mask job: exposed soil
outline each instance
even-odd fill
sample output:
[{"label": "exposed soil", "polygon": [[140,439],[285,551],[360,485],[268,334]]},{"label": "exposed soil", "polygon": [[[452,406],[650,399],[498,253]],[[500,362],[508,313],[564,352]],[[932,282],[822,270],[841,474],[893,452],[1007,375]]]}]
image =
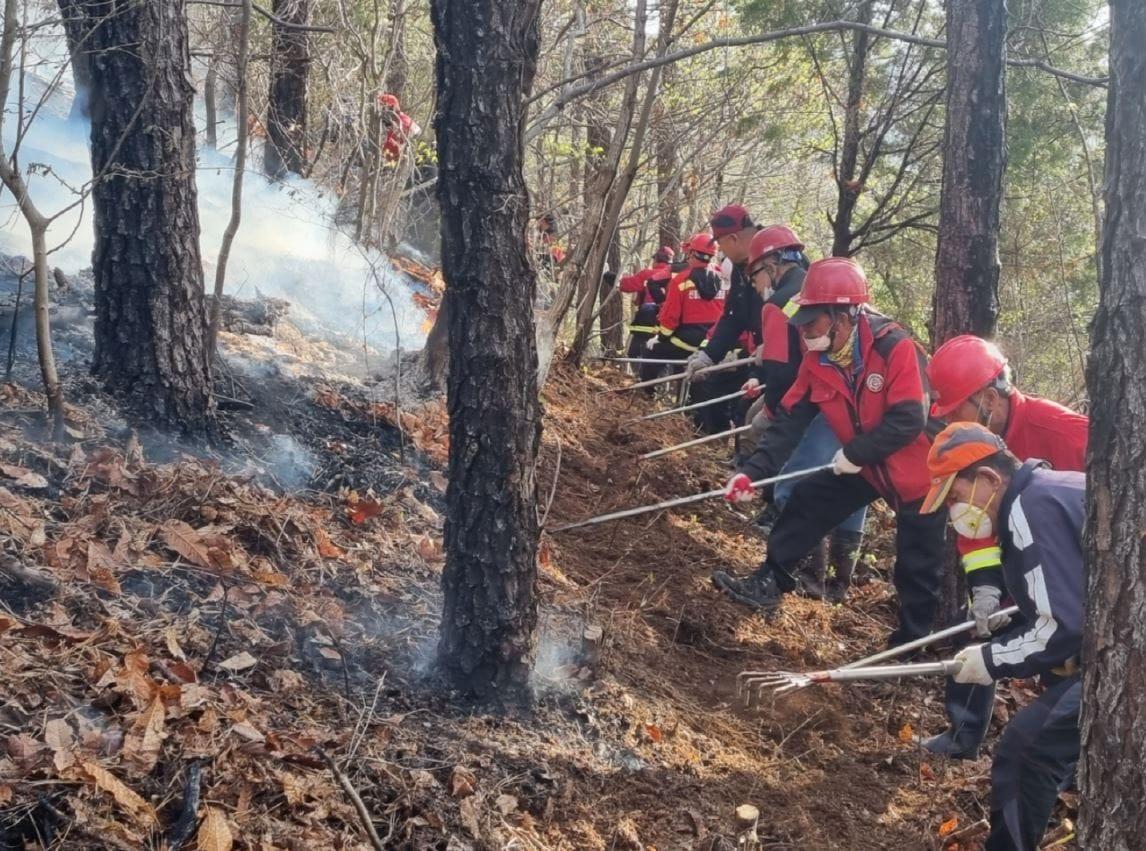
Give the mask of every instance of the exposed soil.
[{"label": "exposed soil", "polygon": [[[817,688],[746,710],[734,694],[741,670],[819,668],[879,649],[890,627],[891,590],[880,578],[854,591],[845,607],[794,599],[769,623],[713,592],[707,577],[717,566],[748,572],[764,546],[744,516],[719,501],[545,536],[540,557],[541,618],[534,712],[500,717],[459,705],[434,679],[432,670],[442,559],[440,536],[446,432],[442,400],[404,401],[401,415],[375,388],[278,372],[251,383],[229,416],[236,460],[263,434],[263,447],[289,440],[307,453],[306,472],[291,488],[272,462],[233,472],[207,453],[154,463],[161,450],[106,431],[104,412],[77,404],[68,445],[52,448],[34,440],[35,393],[11,386],[0,401],[0,602],[0,698],[0,848],[91,848],[204,847],[224,831],[242,849],[369,849],[359,814],[325,762],[329,755],[359,795],[385,848],[736,849],[733,810],[745,802],[759,807],[761,847],[819,849],[978,847],[948,839],[985,816],[989,760],[952,764],[923,758],[912,735],[942,728],[939,683]],[[557,363],[545,389],[546,427],[539,479],[543,505],[557,476],[547,526],[717,487],[727,476],[728,445],[639,462],[637,455],[692,436],[683,419],[627,424],[654,404],[631,394],[599,394],[628,380],[617,370],[584,372]],[[887,569],[889,515],[873,513],[872,557],[877,574]],[[598,660],[585,656],[581,635],[590,624],[604,631]],[[237,334],[227,349],[259,361],[252,339]],[[1007,691],[999,715],[1028,697],[1020,683]],[[193,765],[199,774],[197,806],[185,810]]]}]

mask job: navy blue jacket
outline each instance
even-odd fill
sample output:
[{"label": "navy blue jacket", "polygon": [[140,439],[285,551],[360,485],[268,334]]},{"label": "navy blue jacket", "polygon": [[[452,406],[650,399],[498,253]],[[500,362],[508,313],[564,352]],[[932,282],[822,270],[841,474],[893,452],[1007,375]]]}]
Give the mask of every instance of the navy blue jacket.
[{"label": "navy blue jacket", "polygon": [[1000,503],[1000,539],[1005,587],[1022,614],[1021,621],[983,646],[986,667],[994,678],[1025,678],[1047,673],[1080,654],[1084,623],[1086,584],[1082,552],[1082,531],[1084,519],[1085,478],[1083,473],[1052,471],[1042,461],[1030,460],[1016,472]]},{"label": "navy blue jacket", "polygon": [[763,301],[746,276],[743,265],[733,264],[730,289],[726,297],[724,311],[704,349],[715,364],[724,359],[727,353],[738,346],[741,334],[749,331],[753,336],[753,349],[761,343],[761,315]]}]

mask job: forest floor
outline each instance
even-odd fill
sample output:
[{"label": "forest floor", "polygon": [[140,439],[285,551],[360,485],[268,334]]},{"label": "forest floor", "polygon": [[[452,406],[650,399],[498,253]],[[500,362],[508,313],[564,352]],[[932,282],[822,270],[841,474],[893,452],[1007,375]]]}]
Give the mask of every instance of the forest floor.
[{"label": "forest floor", "polygon": [[[792,598],[770,623],[718,595],[707,582],[713,568],[752,569],[764,546],[747,521],[721,501],[543,537],[539,561],[541,604],[535,711],[503,718],[466,709],[436,682],[432,667],[440,602],[441,540],[447,425],[442,399],[405,400],[402,412],[360,383],[267,369],[259,380],[231,385],[238,402],[224,417],[231,439],[224,449],[175,445],[108,426],[110,403],[81,382],[73,383],[66,444],[44,442],[36,391],[13,383],[0,394],[0,848],[369,849],[357,796],[386,849],[734,849],[734,807],[758,806],[760,847],[805,849],[976,848],[974,826],[986,813],[989,760],[955,764],[925,757],[915,740],[943,728],[939,682],[816,688],[748,710],[735,697],[735,675],[745,669],[816,669],[881,649],[892,620],[888,513],[872,512],[869,561],[877,576],[838,607]],[[629,380],[616,369],[581,371],[558,363],[545,386],[545,433],[538,482],[550,527],[616,508],[640,505],[719,486],[727,476],[727,446],[640,462],[639,454],[692,436],[686,421],[627,424],[654,404],[630,394],[598,395]],[[283,359],[284,346],[309,359],[305,341],[229,334],[223,340],[232,367]],[[1018,684],[1003,689],[995,725],[1031,692]],[[582,636],[589,625],[603,630],[598,659],[585,656]]]}]

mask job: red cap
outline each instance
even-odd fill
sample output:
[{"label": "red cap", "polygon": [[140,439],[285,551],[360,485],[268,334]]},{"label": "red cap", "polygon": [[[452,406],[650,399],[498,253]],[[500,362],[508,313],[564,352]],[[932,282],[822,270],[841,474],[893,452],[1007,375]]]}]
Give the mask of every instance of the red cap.
[{"label": "red cap", "polygon": [[944,417],[950,414],[972,395],[984,388],[1003,371],[1008,361],[994,344],[973,335],[962,335],[950,339],[936,350],[927,368],[927,375],[935,401],[932,411],[933,416]]},{"label": "red cap", "polygon": [[729,204],[717,211],[710,220],[710,227],[714,238],[718,239],[739,232],[744,229],[756,227],[746,208],[739,204]]}]

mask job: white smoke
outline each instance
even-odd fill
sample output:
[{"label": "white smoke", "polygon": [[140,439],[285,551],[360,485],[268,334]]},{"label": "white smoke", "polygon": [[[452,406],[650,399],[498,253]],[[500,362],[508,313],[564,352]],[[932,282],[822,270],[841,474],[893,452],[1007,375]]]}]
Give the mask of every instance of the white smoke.
[{"label": "white smoke", "polygon": [[[251,156],[244,176],[242,220],[227,267],[226,293],[241,298],[253,298],[258,293],[291,301],[290,319],[306,332],[313,321],[379,351],[392,350],[399,338],[402,349],[418,349],[424,341],[424,314],[411,300],[409,287],[381,253],[361,248],[333,225],[337,201],[302,177],[271,184],[257,170],[257,158]],[[42,213],[51,216],[76,203],[91,174],[87,122],[68,119],[73,89],[63,34],[57,27],[38,29],[24,73],[24,115],[44,101],[19,144],[19,161],[28,177],[30,196]],[[220,153],[201,147],[198,156],[197,182],[201,232],[201,246],[207,291],[213,290],[215,263],[230,214],[233,177],[234,124],[226,121],[218,128]],[[49,232],[49,247],[61,246],[49,260],[68,273],[90,266],[94,235],[89,200],[54,220]],[[0,195],[0,252],[31,256],[28,230],[10,193]],[[6,109],[4,142],[10,154],[17,139],[19,87],[14,85]],[[391,295],[393,310],[382,292],[380,285]]]}]

